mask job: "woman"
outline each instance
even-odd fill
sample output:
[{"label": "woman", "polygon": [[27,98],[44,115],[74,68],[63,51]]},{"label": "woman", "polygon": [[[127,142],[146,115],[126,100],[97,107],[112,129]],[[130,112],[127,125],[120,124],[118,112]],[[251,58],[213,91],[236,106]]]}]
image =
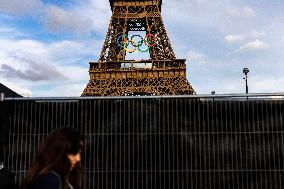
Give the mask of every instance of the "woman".
[{"label": "woman", "polygon": [[83,148],[84,141],[84,137],[77,132],[69,128],[58,128],[49,134],[44,142],[40,147],[38,152],[35,158],[27,175],[24,186],[25,189],[81,189],[81,166],[80,162],[81,156],[81,152]]}]

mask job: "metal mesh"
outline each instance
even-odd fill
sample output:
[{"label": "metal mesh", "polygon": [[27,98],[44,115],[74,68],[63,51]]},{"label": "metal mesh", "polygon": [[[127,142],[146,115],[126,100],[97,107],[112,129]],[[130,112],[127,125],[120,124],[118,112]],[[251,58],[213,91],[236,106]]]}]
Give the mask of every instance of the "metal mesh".
[{"label": "metal mesh", "polygon": [[283,118],[284,112],[283,99],[271,98],[233,98],[229,97],[203,98],[130,98],[81,98],[70,100],[55,99],[27,100],[12,100],[6,101],[6,107],[8,114],[9,139],[4,149],[3,157],[5,166],[16,175],[18,186],[22,181],[39,144],[49,132],[58,127],[67,126],[74,128],[85,134],[87,142],[85,151],[83,155],[84,173],[84,188],[109,189],[115,188],[134,189],[164,188],[187,189],[212,189],[229,188],[238,189],[249,188],[253,189],[266,188],[284,188],[284,131]]}]

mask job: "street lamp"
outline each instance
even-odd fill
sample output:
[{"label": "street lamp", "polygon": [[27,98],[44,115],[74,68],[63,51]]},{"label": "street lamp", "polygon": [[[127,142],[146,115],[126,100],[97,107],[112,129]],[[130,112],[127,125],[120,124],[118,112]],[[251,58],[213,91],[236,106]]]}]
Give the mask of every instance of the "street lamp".
[{"label": "street lamp", "polygon": [[247,77],[248,72],[249,74],[249,69],[247,68],[243,68],[243,73],[245,74],[245,78],[242,79],[245,79],[246,85],[246,94],[248,94],[248,90]]}]

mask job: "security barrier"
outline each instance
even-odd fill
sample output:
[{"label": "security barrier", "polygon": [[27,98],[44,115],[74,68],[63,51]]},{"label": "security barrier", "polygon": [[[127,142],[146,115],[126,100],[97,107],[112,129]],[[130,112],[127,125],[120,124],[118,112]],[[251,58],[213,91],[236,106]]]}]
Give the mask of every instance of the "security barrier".
[{"label": "security barrier", "polygon": [[188,96],[104,97],[62,98],[17,98],[5,99],[0,103],[1,115],[1,142],[3,146],[1,154],[1,158],[6,168],[16,175],[16,183],[18,189],[33,158],[38,145],[51,130],[62,126],[73,127],[86,135],[86,146],[82,160],[84,167],[84,189],[112,189],[117,188],[154,189],[190,189],[194,188],[203,189],[211,189],[230,188],[239,189],[248,188],[252,189],[267,188],[279,189],[284,187],[284,95],[262,95],[220,95],[200,96],[196,95]]}]

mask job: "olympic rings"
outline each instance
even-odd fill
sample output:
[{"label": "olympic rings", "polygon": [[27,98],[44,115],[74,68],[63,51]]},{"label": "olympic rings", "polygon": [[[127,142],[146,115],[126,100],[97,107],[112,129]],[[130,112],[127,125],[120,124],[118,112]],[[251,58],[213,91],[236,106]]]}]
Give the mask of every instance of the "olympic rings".
[{"label": "olympic rings", "polygon": [[[149,51],[150,47],[154,46],[156,43],[156,36],[153,34],[149,34],[145,35],[144,39],[141,35],[134,35],[129,39],[129,38],[126,33],[125,35],[124,33],[118,36],[115,41],[119,47],[124,48],[122,49],[130,53],[138,51],[141,52],[145,52]],[[141,47],[143,43],[148,47],[144,50],[141,49]],[[130,43],[135,48],[133,49],[129,49],[128,47]],[[135,37],[141,38],[140,39],[137,43],[135,40]]]}]

